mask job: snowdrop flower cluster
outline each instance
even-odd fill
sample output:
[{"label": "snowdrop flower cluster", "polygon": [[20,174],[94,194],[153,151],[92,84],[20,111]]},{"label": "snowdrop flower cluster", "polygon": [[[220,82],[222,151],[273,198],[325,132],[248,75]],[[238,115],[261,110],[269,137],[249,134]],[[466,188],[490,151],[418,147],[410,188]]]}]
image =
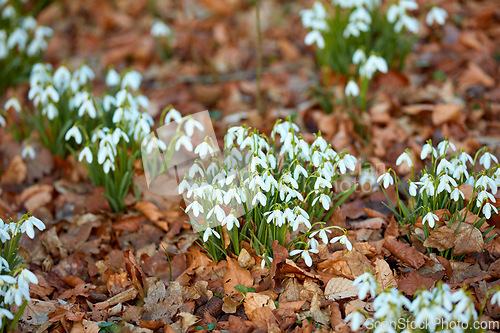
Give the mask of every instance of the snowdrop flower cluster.
[{"label": "snowdrop flower cluster", "polygon": [[18,222],[14,222],[11,218],[7,223],[0,218],[0,243],[3,250],[0,259],[0,327],[7,327],[10,322],[14,319],[15,314],[10,311],[12,305],[22,306],[23,302],[30,300],[29,283],[38,284],[38,280],[35,274],[22,266],[21,261],[17,254],[19,247],[18,243],[21,235],[25,233],[29,238],[34,239],[34,229],[44,230],[45,226],[43,222],[28,213],[23,216]]},{"label": "snowdrop flower cluster", "polygon": [[326,21],[327,15],[325,8],[321,2],[316,1],[314,4],[312,9],[302,10],[301,13],[302,22],[305,27],[312,30],[305,36],[305,44],[308,45],[316,44],[322,50],[325,46],[325,42],[323,37],[322,32],[328,30],[328,25]]},{"label": "snowdrop flower cluster", "polygon": [[42,54],[48,48],[48,40],[53,34],[52,29],[44,26],[39,26],[34,18],[30,16],[25,16],[21,13],[17,12],[14,5],[9,1],[1,1],[0,6],[0,65],[3,69],[0,78],[0,87],[2,91],[9,85],[20,81],[20,78],[28,75],[32,65],[38,61]]},{"label": "snowdrop flower cluster", "polygon": [[417,19],[408,15],[408,11],[410,11],[418,9],[418,5],[415,0],[399,0],[388,9],[387,14],[387,18],[388,22],[395,24],[394,28],[396,32],[401,32],[404,28],[409,31],[415,34],[418,33],[419,27],[419,23]]},{"label": "snowdrop flower cluster", "polygon": [[28,126],[24,130],[24,137],[28,138],[23,149],[23,157],[35,158],[35,153],[28,141],[33,127],[37,131],[42,143],[54,154],[64,157],[71,152],[78,156],[79,161],[84,162],[89,170],[89,176],[95,184],[106,188],[108,200],[115,211],[123,208],[123,201],[131,185],[132,161],[139,156],[142,139],[150,133],[154,122],[151,116],[145,112],[149,105],[149,100],[138,92],[142,79],[141,74],[130,69],[120,74],[111,68],[106,77],[107,93],[101,98],[92,94],[92,84],[95,74],[89,66],[83,65],[73,72],[63,65],[54,70],[51,64],[34,64],[30,78],[30,88],[28,96],[36,109],[20,113],[20,103],[15,99],[8,100],[5,107],[14,108]]},{"label": "snowdrop flower cluster", "polygon": [[[497,158],[484,147],[477,152],[473,158],[463,150],[458,150],[453,143],[445,139],[434,148],[430,140],[423,146],[420,155],[421,160],[431,159],[431,165],[423,170],[418,180],[414,179],[413,173],[414,161],[411,152],[407,149],[397,158],[396,165],[405,164],[412,169],[412,177],[408,181],[408,193],[410,200],[408,207],[399,199],[399,210],[394,210],[397,219],[404,224],[414,224],[421,216],[425,237],[436,227],[440,217],[434,212],[441,209],[446,209],[450,212],[451,216],[447,222],[464,221],[466,216],[463,212],[464,209],[478,217],[474,221],[474,226],[479,227],[494,214],[498,214],[495,195],[500,185],[500,170]],[[395,171],[392,169],[378,178],[378,182],[385,188],[399,182]],[[464,186],[471,186],[472,196],[471,200],[465,200]]]},{"label": "snowdrop flower cluster", "polygon": [[[400,71],[404,67],[407,54],[411,51],[415,38],[412,37],[419,32],[419,20],[408,13],[419,8],[415,0],[407,0],[387,1],[387,6],[383,5],[381,0],[333,0],[331,8],[325,3],[316,2],[313,8],[301,11],[302,23],[309,31],[304,40],[307,45],[316,44],[319,64],[329,66],[334,72],[343,74],[351,78],[345,89],[345,97],[361,97],[356,99],[362,110],[366,110],[366,97],[371,79],[378,72],[384,73],[397,65]],[[427,16],[426,22],[430,25],[436,22],[443,25],[447,15],[443,9],[433,6]],[[352,72],[353,63],[356,71]]]},{"label": "snowdrop flower cluster", "polygon": [[[209,139],[188,147],[201,157],[186,171],[186,175],[179,186],[179,193],[183,193],[186,201],[186,211],[199,232],[207,250],[216,260],[228,252],[239,253],[240,242],[244,240],[252,244],[258,253],[272,258],[272,241],[277,240],[284,246],[287,235],[295,240],[290,244],[292,257],[299,254],[308,266],[312,265],[311,253],[317,253],[318,238],[326,244],[333,228],[341,229],[345,235],[331,238],[330,242],[338,242],[352,248],[344,229],[333,226],[327,227],[325,222],[315,222],[329,219],[335,199],[331,190],[333,182],[342,174],[354,170],[357,160],[345,151],[337,153],[319,134],[313,143],[308,143],[300,136],[298,126],[289,121],[278,121],[274,127],[270,137],[259,133],[244,126],[230,128],[225,136],[224,145],[224,154],[216,154],[217,149]],[[337,201],[335,205],[346,198],[351,191]],[[187,137],[180,132],[178,141]]]},{"label": "snowdrop flower cluster", "polygon": [[[349,323],[352,330],[357,331],[363,326],[370,329],[375,328],[372,332],[411,332],[410,327],[423,328],[427,332],[446,331],[452,331],[454,327],[462,327],[466,325],[473,327],[472,323],[480,317],[475,308],[474,302],[471,298],[469,293],[462,289],[452,292],[446,283],[439,282],[432,291],[423,290],[416,293],[412,302],[397,289],[392,287],[382,291],[377,296],[372,293],[374,314],[371,316],[355,311],[346,316],[345,321]],[[356,279],[366,281],[357,285],[360,299],[364,299],[366,295],[367,284],[373,291],[380,289],[375,279],[371,273],[366,273]],[[363,275],[370,275],[370,278]]]},{"label": "snowdrop flower cluster", "polygon": [[369,31],[372,20],[371,14],[368,10],[374,10],[372,9],[380,4],[370,1],[353,1],[353,6],[349,7],[353,9],[350,14],[348,20],[349,21],[343,33],[343,37],[348,38],[351,36],[355,37],[359,37],[361,33]]}]

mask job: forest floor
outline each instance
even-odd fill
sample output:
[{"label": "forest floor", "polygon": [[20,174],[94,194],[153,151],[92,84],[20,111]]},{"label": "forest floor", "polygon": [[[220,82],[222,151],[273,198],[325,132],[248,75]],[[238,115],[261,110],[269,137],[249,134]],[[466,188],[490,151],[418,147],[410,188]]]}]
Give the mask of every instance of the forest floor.
[{"label": "forest floor", "polygon": [[[346,228],[354,249],[348,252],[342,244],[327,244],[313,258],[312,268],[300,261],[295,263],[276,248],[272,269],[261,268],[260,259],[249,250],[246,255],[214,263],[195,242],[197,237],[187,220],[179,198],[157,196],[148,191],[143,174],[134,174],[134,183],[140,190],[140,202],[131,194],[127,197],[128,211],[113,214],[99,187],[92,186],[83,167],[71,157],[63,161],[37,145],[37,160],[18,160],[21,146],[0,130],[0,163],[4,169],[1,180],[0,214],[3,218],[22,211],[30,211],[48,226],[32,240],[23,237],[21,253],[27,267],[37,275],[40,284],[31,286],[31,300],[20,322],[20,332],[110,332],[118,327],[131,332],[192,332],[215,322],[214,332],[288,331],[301,332],[321,331],[350,332],[342,318],[357,308],[370,309],[370,303],[352,296],[333,300],[327,287],[332,277],[351,280],[370,268],[384,286],[395,286],[409,297],[422,286],[429,288],[442,279],[455,288],[467,285],[480,306],[488,290],[500,284],[500,237],[485,244],[482,252],[469,255],[461,262],[437,257],[393,237],[402,232],[384,204],[385,195],[374,188],[358,191],[332,215],[332,223]],[[310,7],[311,1],[261,1],[264,70],[261,84],[265,118],[256,111],[256,73],[257,51],[254,7],[246,0],[195,0],[159,1],[153,11],[148,0],[75,0],[53,2],[40,12],[38,21],[55,29],[44,60],[55,65],[66,63],[73,66],[86,62],[96,71],[96,90],[103,88],[105,72],[109,65],[121,70],[130,66],[143,74],[142,93],[152,101],[148,112],[157,119],[164,108],[171,104],[184,115],[210,109],[218,139],[233,125],[246,124],[268,134],[276,119],[292,116],[308,140],[319,130],[337,151],[347,148],[360,161],[396,169],[406,176],[411,170],[395,166],[396,158],[408,147],[416,157],[428,137],[439,143],[445,137],[469,152],[486,145],[490,152],[500,157],[500,10],[497,1],[441,1],[441,5],[456,20],[446,24],[438,35],[424,26],[403,72],[390,71],[377,77],[371,87],[371,105],[363,116],[370,125],[362,138],[342,104],[327,114],[312,96],[312,89],[322,82],[343,90],[347,79],[318,69],[313,49],[304,45],[306,30],[302,27],[299,11]],[[159,58],[155,41],[149,31],[156,16],[165,21],[174,32],[172,55],[167,61]],[[264,311],[257,305],[262,299],[241,301],[242,295],[233,291],[236,284],[249,284],[265,300],[279,301],[279,309]],[[484,315],[485,320],[499,320],[500,309],[488,303]],[[500,214],[486,221],[500,235]],[[28,86],[20,86],[7,94],[26,92]],[[169,253],[171,265],[167,259],[164,249]],[[397,193],[387,190],[393,199]],[[213,295],[234,295],[222,298]]]}]

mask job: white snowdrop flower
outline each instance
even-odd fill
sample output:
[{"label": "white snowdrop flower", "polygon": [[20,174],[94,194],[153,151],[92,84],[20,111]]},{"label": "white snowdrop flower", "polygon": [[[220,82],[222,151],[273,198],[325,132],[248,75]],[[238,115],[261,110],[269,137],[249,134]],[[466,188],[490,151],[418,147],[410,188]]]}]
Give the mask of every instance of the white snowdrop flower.
[{"label": "white snowdrop flower", "polygon": [[494,211],[496,215],[497,213],[498,215],[498,211],[496,207],[490,203],[488,202],[486,202],[483,207],[482,212],[486,218],[486,219],[490,219],[491,215],[491,211]]},{"label": "white snowdrop flower", "polygon": [[181,149],[181,146],[184,146],[185,149],[189,151],[193,151],[193,146],[190,137],[184,135],[177,139],[175,146],[175,150],[178,151]]},{"label": "white snowdrop flower", "polygon": [[22,19],[22,25],[23,29],[28,30],[28,31],[31,30],[35,29],[37,25],[37,21],[31,16],[28,16]]},{"label": "white snowdrop flower", "polygon": [[440,25],[444,25],[445,22],[448,16],[447,12],[443,9],[436,6],[433,6],[431,10],[428,13],[426,18],[426,22],[428,26],[432,26],[434,22],[435,22]]},{"label": "white snowdrop flower", "polygon": [[4,106],[5,110],[10,110],[8,109],[12,108],[17,112],[19,113],[21,110],[21,106],[19,100],[15,97],[13,97],[8,100],[7,101]]},{"label": "white snowdrop flower", "polygon": [[7,5],[9,6],[4,7],[2,11],[2,18],[5,19],[9,19],[16,18],[17,15],[16,12],[15,8],[11,5]]},{"label": "white snowdrop flower", "polygon": [[184,180],[178,185],[178,193],[181,194],[185,192],[185,191],[190,189],[191,188],[189,183],[186,179],[182,179]]},{"label": "white snowdrop flower", "polygon": [[227,228],[227,230],[231,230],[235,225],[238,229],[240,226],[238,219],[234,216],[232,212],[230,214],[225,217],[221,223],[224,227],[225,224]]},{"label": "white snowdrop flower", "polygon": [[362,64],[366,62],[366,57],[365,52],[361,49],[359,49],[355,51],[353,55],[352,62],[357,65],[358,65]]},{"label": "white snowdrop flower", "polygon": [[151,31],[151,35],[155,36],[156,37],[163,37],[170,36],[172,33],[171,29],[163,22],[159,20],[157,20],[152,26]]},{"label": "white snowdrop flower", "polygon": [[66,133],[65,136],[65,140],[68,141],[72,138],[74,138],[74,139],[77,144],[81,144],[82,142],[82,135],[78,127],[78,126],[75,125],[69,129]]},{"label": "white snowdrop flower", "polygon": [[409,192],[410,196],[415,197],[417,194],[417,186],[415,182],[410,181],[409,184]]},{"label": "white snowdrop flower", "polygon": [[89,164],[92,163],[93,159],[93,156],[91,151],[89,147],[87,146],[80,152],[78,160],[81,162],[82,162],[84,158]]},{"label": "white snowdrop flower", "polygon": [[465,152],[462,152],[459,156],[458,160],[459,159],[463,164],[466,164],[467,160],[470,164],[473,164],[473,159],[470,155]]},{"label": "white snowdrop flower", "polygon": [[451,189],[450,184],[455,187],[457,186],[457,185],[456,181],[452,178],[445,174],[444,174],[440,176],[439,180],[439,184],[437,188],[437,192],[438,194],[445,190],[449,193],[451,193],[452,190]]},{"label": "white snowdrop flower", "polygon": [[29,289],[29,283],[38,284],[38,279],[36,275],[27,269],[22,269],[18,276],[17,277],[21,288],[25,288]]},{"label": "white snowdrop flower", "polygon": [[346,246],[346,248],[350,251],[352,251],[352,247],[353,248],[351,243],[348,239],[346,235],[345,234],[341,236],[334,237],[330,240],[330,244],[331,242],[332,244],[338,241],[342,244]]},{"label": "white snowdrop flower", "polygon": [[267,197],[262,192],[258,192],[254,197],[252,201],[252,205],[255,206],[257,202],[258,201],[261,205],[265,207],[267,203]]},{"label": "white snowdrop flower", "polygon": [[307,45],[311,45],[316,44],[320,49],[324,49],[325,45],[325,41],[320,31],[318,30],[311,30],[306,36],[303,42]]},{"label": "white snowdrop flower", "polygon": [[457,160],[456,164],[454,164],[454,168],[452,176],[456,179],[459,180],[462,176],[463,175],[465,179],[469,178],[469,175],[468,170],[464,162],[460,161]]},{"label": "white snowdrop flower", "polygon": [[498,163],[498,159],[492,154],[490,154],[487,150],[481,157],[479,161],[480,164],[484,166],[485,169],[489,169],[491,165],[491,164],[492,159],[495,163]]},{"label": "white snowdrop flower", "polygon": [[91,68],[88,65],[84,64],[74,73],[74,75],[76,79],[82,86],[87,84],[88,81],[94,79],[95,75]]},{"label": "white snowdrop flower", "polygon": [[456,148],[454,144],[446,139],[445,139],[438,144],[437,148],[440,156],[445,156],[447,152],[448,148],[450,148],[454,151],[456,151]]},{"label": "white snowdrop flower", "polygon": [[30,143],[29,142],[25,142],[23,149],[21,153],[21,157],[24,159],[26,159],[26,157],[29,157],[30,159],[34,159],[36,155],[34,149]]},{"label": "white snowdrop flower", "polygon": [[3,327],[3,318],[5,317],[10,320],[14,319],[14,315],[7,309],[3,308],[0,308],[0,326]]},{"label": "white snowdrop flower", "polygon": [[437,174],[439,174],[443,171],[445,171],[448,173],[452,173],[453,166],[452,163],[447,160],[443,158],[439,163],[436,169]]},{"label": "white snowdrop flower", "polygon": [[314,199],[312,203],[313,207],[319,199],[324,209],[327,210],[330,208],[331,202],[331,198],[327,195],[323,193],[322,194]]},{"label": "white snowdrop flower", "polygon": [[308,248],[313,249],[315,249],[319,246],[319,242],[314,238],[310,238],[307,243],[308,247]]},{"label": "white snowdrop flower", "polygon": [[205,141],[204,141],[196,147],[194,153],[199,155],[202,159],[204,159],[210,154],[213,158],[214,154],[214,149]]},{"label": "white snowdrop flower", "polygon": [[297,165],[295,168],[294,173],[294,177],[297,181],[301,173],[305,178],[308,178],[308,173],[301,165]]},{"label": "white snowdrop flower", "polygon": [[312,266],[312,257],[311,259],[310,253],[316,253],[316,255],[319,251],[317,249],[313,249],[303,250],[297,249],[292,251],[291,251],[289,255],[292,256],[296,256],[294,255],[300,254],[307,266],[310,267]]},{"label": "white snowdrop flower", "polygon": [[1,127],[5,127],[6,126],[6,122],[5,118],[1,115],[0,116],[0,125]]},{"label": "white snowdrop flower", "polygon": [[397,5],[399,4],[394,4],[389,7],[389,8],[386,15],[388,22],[393,23],[395,23],[398,17],[404,14],[404,9],[401,8]]},{"label": "white snowdrop flower", "polygon": [[388,71],[388,67],[386,62],[383,58],[376,55],[372,54],[367,60],[360,68],[359,72],[361,76],[371,79],[373,75],[374,74],[378,71],[385,73]]},{"label": "white snowdrop flower", "polygon": [[[51,120],[55,119],[58,115],[58,111],[55,105],[51,103],[49,104],[48,104],[44,110],[46,115],[49,120]],[[43,114],[43,111],[42,112]]]},{"label": "white snowdrop flower", "polygon": [[352,21],[354,22],[349,22],[345,29],[343,33],[344,38],[349,38],[350,36],[359,37],[361,32],[365,32],[369,30],[369,25],[366,23],[362,21]]},{"label": "white snowdrop flower", "polygon": [[480,186],[482,186],[485,190],[489,187],[493,195],[495,195],[496,194],[498,189],[498,185],[496,181],[489,177],[485,175],[482,175],[477,181],[475,186],[476,188]]},{"label": "white snowdrop flower", "polygon": [[494,293],[492,297],[490,303],[491,301],[491,305],[495,305],[496,303],[500,308],[500,291],[498,291]]},{"label": "white snowdrop flower", "polygon": [[139,89],[142,80],[142,76],[139,72],[135,71],[128,71],[123,77],[121,81],[121,89],[124,89],[129,88],[135,91]]},{"label": "white snowdrop flower", "polygon": [[352,331],[357,331],[362,326],[365,321],[365,317],[359,312],[357,311],[353,311],[345,317],[345,321],[346,323],[350,323],[350,327]]},{"label": "white snowdrop flower", "polygon": [[219,239],[220,239],[220,234],[215,230],[208,227],[205,231],[203,237],[203,241],[206,242],[207,242],[211,234],[212,235],[213,235]]},{"label": "white snowdrop flower", "polygon": [[372,21],[370,14],[364,7],[361,6],[352,11],[349,17],[349,21],[360,21],[370,24]]},{"label": "white snowdrop flower", "polygon": [[451,192],[450,197],[452,200],[457,201],[462,197],[463,200],[464,198],[465,200],[464,193],[457,188],[456,188]]},{"label": "white snowdrop flower", "polygon": [[394,181],[390,173],[390,171],[387,172],[378,177],[377,182],[378,183],[379,183],[383,182],[383,186],[384,188],[388,188],[389,186],[394,184]]},{"label": "white snowdrop flower", "polygon": [[328,233],[332,233],[333,232],[329,229],[326,229],[322,228],[318,230],[317,230],[310,234],[309,238],[314,238],[318,234],[323,243],[327,244],[328,242]]},{"label": "white snowdrop flower", "polygon": [[53,81],[54,85],[60,94],[64,91],[69,87],[71,79],[71,74],[69,70],[64,66],[60,66],[55,72],[53,76]]},{"label": "white snowdrop flower", "polygon": [[477,206],[480,207],[482,203],[486,200],[488,200],[492,202],[496,202],[496,200],[494,196],[485,190],[478,192],[476,203],[477,201]]},{"label": "white snowdrop flower", "polygon": [[18,50],[20,51],[24,51],[28,38],[26,31],[21,28],[18,28],[12,32],[8,38],[7,43],[7,47],[12,50],[13,49],[17,46]]},{"label": "white snowdrop flower", "polygon": [[275,211],[268,212],[264,214],[266,216],[267,214],[267,220],[266,220],[268,224],[272,222],[276,225],[283,225],[284,223],[284,221],[283,212],[279,210],[273,210]]},{"label": "white snowdrop flower", "polygon": [[194,216],[198,218],[199,214],[204,212],[204,210],[201,204],[197,201],[194,201],[186,207],[186,211],[192,211]]},{"label": "white snowdrop flower", "polygon": [[371,297],[374,298],[376,297],[376,291],[378,286],[375,278],[371,273],[367,272],[366,272],[354,279],[353,285],[357,287],[358,291],[358,297],[360,300],[364,300],[369,292]]},{"label": "white snowdrop flower", "polygon": [[321,2],[316,1],[314,4],[312,9],[302,10],[301,13],[301,17],[304,27],[319,30],[327,30],[327,25],[325,20],[326,18],[326,11],[324,7]]},{"label": "white snowdrop flower", "polygon": [[417,34],[419,30],[419,24],[418,20],[405,14],[401,16],[401,17],[395,26],[395,31],[398,32],[402,31],[403,28],[405,28],[409,31],[413,33]]},{"label": "white snowdrop flower", "polygon": [[194,134],[194,130],[195,128],[199,130],[199,131],[203,131],[204,130],[204,126],[198,121],[194,119],[190,118],[185,122],[184,127],[185,125],[186,134],[190,137]]},{"label": "white snowdrop flower", "polygon": [[217,221],[222,222],[226,216],[226,214],[224,210],[218,205],[215,205],[212,209],[211,208],[207,214],[207,218],[209,218],[213,215],[211,214],[215,214]]},{"label": "white snowdrop flower", "polygon": [[317,177],[314,187],[314,190],[317,190],[321,188],[332,188],[332,184],[325,179],[321,177]]},{"label": "white snowdrop flower", "polygon": [[190,178],[194,178],[197,172],[198,173],[200,174],[200,177],[204,177],[204,172],[202,168],[197,164],[196,163],[192,165],[189,170],[189,176]]},{"label": "white snowdrop flower", "polygon": [[359,88],[355,81],[351,79],[346,86],[345,91],[345,95],[355,97],[359,95]]},{"label": "white snowdrop flower", "polygon": [[26,220],[25,220],[21,226],[21,232],[26,232],[27,236],[32,239],[34,238],[34,227],[35,227],[41,231],[45,229],[45,225],[42,221],[37,218],[33,216],[31,216]]},{"label": "white snowdrop flower", "polygon": [[93,101],[92,98],[89,98],[82,103],[78,111],[78,116],[83,118],[84,114],[88,114],[90,118],[95,119],[97,115],[97,112]]},{"label": "white snowdrop flower", "polygon": [[432,147],[429,143],[426,143],[423,147],[420,156],[422,160],[426,159],[429,153],[433,153],[431,154],[436,158],[438,157],[436,149]]},{"label": "white snowdrop flower", "polygon": [[[15,284],[10,286],[9,287],[4,297],[4,302],[7,304],[11,304],[15,303],[17,306],[21,306],[23,301],[23,297],[25,296],[22,289],[20,289],[18,285]],[[29,295],[28,293],[28,297],[29,299]]]},{"label": "white snowdrop flower", "polygon": [[397,158],[396,163],[396,165],[400,166],[403,161],[407,163],[408,167],[412,167],[413,165],[412,159],[408,150],[406,150]]},{"label": "white snowdrop flower", "polygon": [[159,150],[164,151],[168,150],[167,149],[166,143],[161,140],[153,136],[148,142],[146,146],[146,153],[148,154],[152,154],[153,152]]},{"label": "white snowdrop flower", "polygon": [[121,79],[119,73],[114,69],[110,69],[107,74],[106,77],[106,85],[109,87],[114,87],[119,85]]},{"label": "white snowdrop flower", "polygon": [[409,10],[416,10],[418,9],[418,5],[416,1],[414,0],[400,0],[399,2],[399,6],[406,11]]},{"label": "white snowdrop flower", "polygon": [[439,221],[439,219],[437,215],[430,211],[423,217],[422,221],[422,225],[426,224],[426,223],[428,224],[430,228],[434,228],[436,220],[437,221]]}]

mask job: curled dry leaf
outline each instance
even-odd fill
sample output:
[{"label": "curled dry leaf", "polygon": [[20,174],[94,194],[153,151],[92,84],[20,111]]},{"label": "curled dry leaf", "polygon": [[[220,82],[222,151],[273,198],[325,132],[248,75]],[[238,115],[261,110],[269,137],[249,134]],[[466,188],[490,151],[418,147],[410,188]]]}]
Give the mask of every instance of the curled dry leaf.
[{"label": "curled dry leaf", "polygon": [[385,290],[387,288],[392,286],[393,287],[397,287],[397,282],[393,273],[388,263],[383,259],[377,259],[375,262],[375,273],[376,279],[381,288]]},{"label": "curled dry leaf", "polygon": [[384,247],[386,248],[396,257],[402,261],[406,264],[416,269],[417,269],[424,265],[425,261],[425,256],[420,252],[416,249],[407,244],[405,244],[396,240],[391,237],[385,238]]},{"label": "curled dry leaf", "polygon": [[158,208],[154,203],[145,201],[142,201],[135,204],[134,208],[138,210],[142,213],[149,219],[152,221],[157,221],[163,218],[164,218],[164,213],[160,212]]}]

